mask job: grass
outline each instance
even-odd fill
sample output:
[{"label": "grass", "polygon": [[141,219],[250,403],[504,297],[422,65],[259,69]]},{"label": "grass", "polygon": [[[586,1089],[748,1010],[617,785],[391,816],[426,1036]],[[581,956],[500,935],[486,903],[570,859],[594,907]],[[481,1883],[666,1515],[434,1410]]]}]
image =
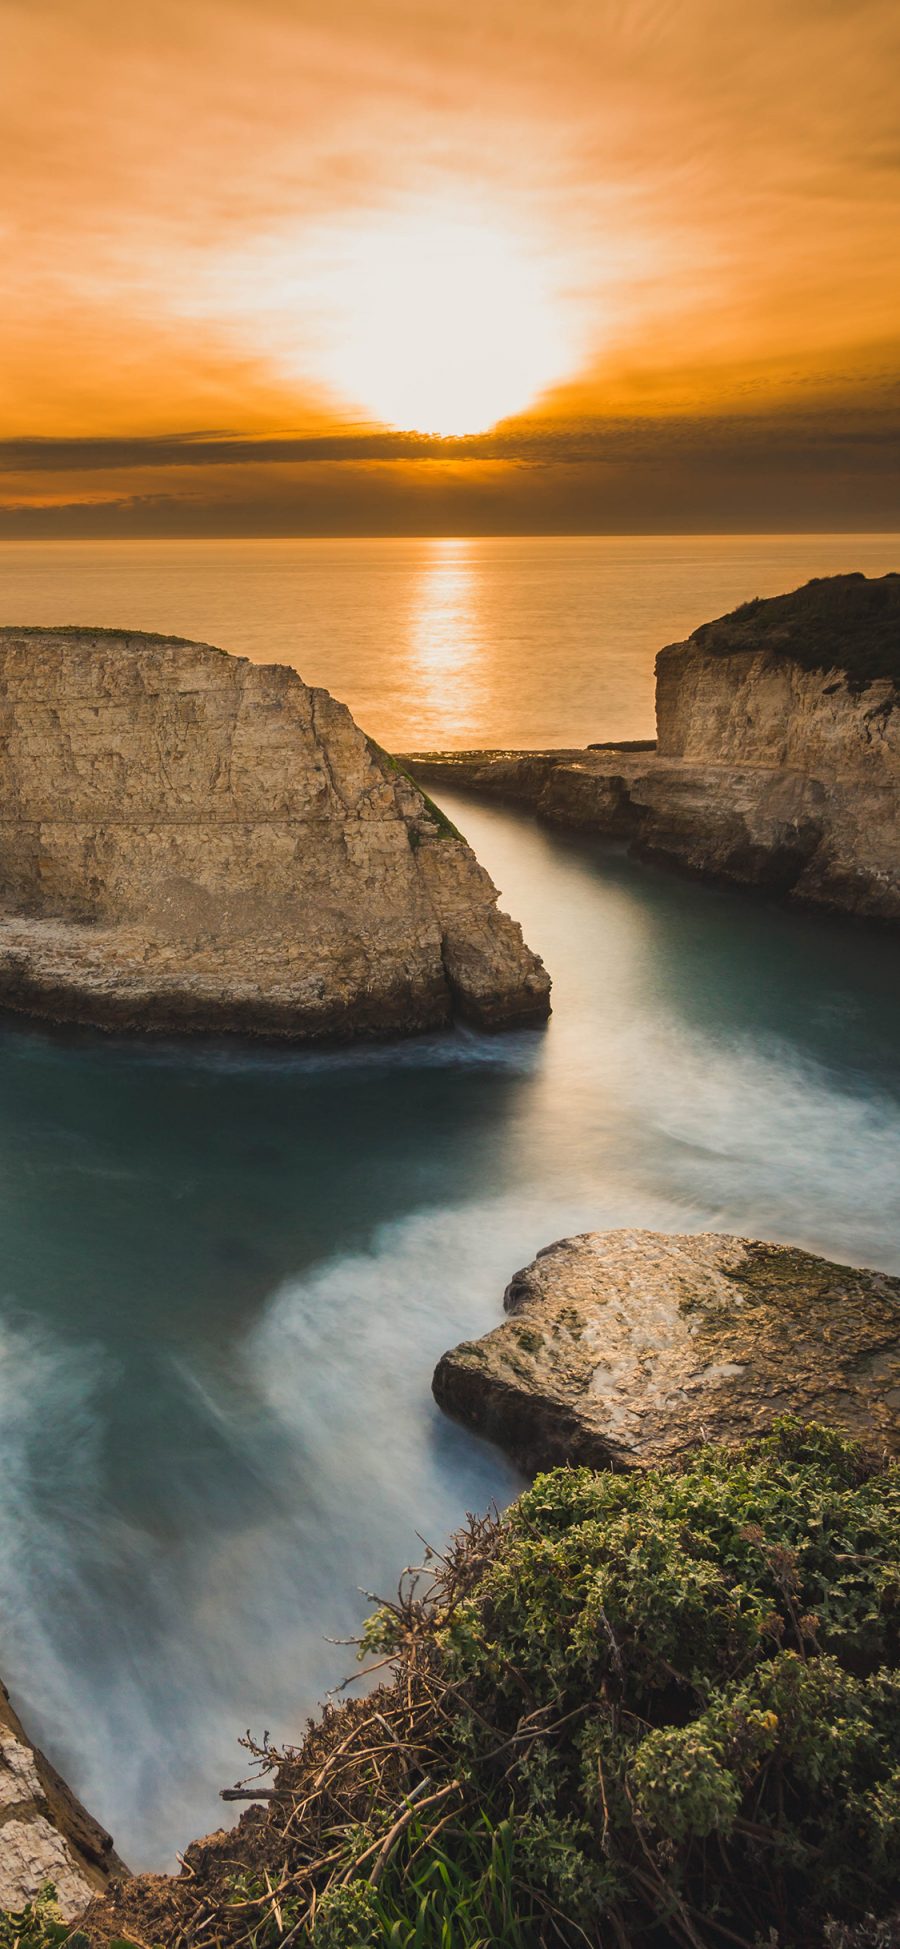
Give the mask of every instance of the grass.
[{"label": "grass", "polygon": [[446,1846],[431,1840],[421,1822],[410,1825],[406,1859],[394,1862],[378,1887],[356,1881],[336,1890],[321,1905],[314,1935],[316,1949],[348,1949],[349,1943],[383,1943],[386,1949],[528,1949],[541,1918],[527,1891],[520,1891],[516,1873],[516,1845],[513,1821],[506,1819],[493,1828],[487,1816],[473,1822],[462,1849],[452,1837]]},{"label": "grass", "polygon": [[900,574],[892,573],[876,579],[856,573],[812,580],[796,591],[767,599],[755,598],[724,616],[699,627],[689,639],[707,651],[723,654],[744,650],[766,649],[795,661],[807,669],[844,671],[855,689],[885,677],[900,686]]}]

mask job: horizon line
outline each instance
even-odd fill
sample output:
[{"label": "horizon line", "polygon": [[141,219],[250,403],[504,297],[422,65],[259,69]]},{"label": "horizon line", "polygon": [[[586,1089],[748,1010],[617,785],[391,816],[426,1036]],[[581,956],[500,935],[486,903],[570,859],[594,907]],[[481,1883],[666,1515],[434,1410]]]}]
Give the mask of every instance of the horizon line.
[{"label": "horizon line", "polygon": [[99,543],[168,545],[178,541],[193,546],[205,543],[293,542],[306,541],[402,541],[435,540],[455,541],[544,540],[633,540],[812,539],[900,539],[900,525],[883,527],[773,528],[768,527],[605,529],[571,528],[567,529],[453,530],[440,529],[354,530],[308,530],[286,533],[216,531],[205,534],[170,533],[89,535],[85,534],[0,535],[0,547],[13,548],[30,545],[93,545]]}]

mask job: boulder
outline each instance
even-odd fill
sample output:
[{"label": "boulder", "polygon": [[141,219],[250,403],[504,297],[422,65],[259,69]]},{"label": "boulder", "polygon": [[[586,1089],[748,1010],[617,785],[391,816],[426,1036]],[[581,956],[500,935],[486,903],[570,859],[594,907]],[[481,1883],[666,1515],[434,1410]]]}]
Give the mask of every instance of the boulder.
[{"label": "boulder", "polygon": [[434,1374],[433,1389],[440,1406],[504,1448],[527,1472],[567,1463],[622,1469],[670,1462],[704,1440],[739,1442],[763,1431],[784,1413],[830,1425],[881,1451],[900,1454],[900,1279],[834,1263],[791,1247],[717,1234],[674,1235],[620,1229],[561,1239],[512,1279],[504,1298],[509,1320],[475,1342],[465,1342],[443,1356]]},{"label": "boulder", "polygon": [[241,1030],[298,1038],[408,1032],[440,1025],[456,1014],[488,1028],[542,1020],[549,1012],[549,977],[512,920],[497,910],[497,891],[462,837],[327,691],[308,688],[290,667],[254,664],[206,645],[121,631],[0,629],[0,1005],[35,1015],[109,1028]]}]

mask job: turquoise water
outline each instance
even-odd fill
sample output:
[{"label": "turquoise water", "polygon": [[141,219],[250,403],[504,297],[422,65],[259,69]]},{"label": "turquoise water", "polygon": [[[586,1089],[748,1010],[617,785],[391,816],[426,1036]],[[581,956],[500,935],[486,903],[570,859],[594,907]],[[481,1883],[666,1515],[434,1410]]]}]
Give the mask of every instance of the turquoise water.
[{"label": "turquoise water", "polygon": [[386,1591],[419,1548],[417,1530],[438,1544],[465,1513],[515,1489],[504,1460],[438,1415],[428,1391],[433,1363],[446,1345],[497,1322],[505,1281],[541,1246],[569,1230],[619,1224],[746,1231],[900,1271],[898,942],[772,909],[643,868],[610,850],[446,797],[555,977],[550,1029],[493,1039],[463,1033],[386,1048],[311,1055],[225,1047],[60,1041],[10,1025],[0,1030],[0,1667],[29,1723],[135,1866],[169,1863],[190,1837],[221,1821],[218,1788],[241,1775],[243,1729],[296,1738],[317,1698],[350,1667],[352,1653],[324,1640],[348,1635],[368,1608],[357,1587]]}]

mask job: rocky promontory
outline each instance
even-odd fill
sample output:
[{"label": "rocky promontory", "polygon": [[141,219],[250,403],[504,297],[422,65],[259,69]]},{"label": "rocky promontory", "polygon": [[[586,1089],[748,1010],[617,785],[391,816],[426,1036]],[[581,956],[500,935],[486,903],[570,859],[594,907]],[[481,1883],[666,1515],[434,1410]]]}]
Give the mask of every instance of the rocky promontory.
[{"label": "rocky promontory", "polygon": [[0,634],[0,1005],[56,1021],[139,1030],[236,1030],[297,1038],[409,1032],[446,1023],[455,1014],[489,1028],[541,1020],[549,1013],[549,977],[512,920],[497,910],[497,891],[462,837],[328,692],[306,686],[291,667],[254,664],[208,645],[130,632],[7,628]]},{"label": "rocky promontory", "polygon": [[550,1246],[512,1280],[504,1297],[509,1320],[477,1341],[463,1343],[441,1357],[432,1382],[436,1399],[447,1411],[499,1445],[529,1472],[568,1463],[601,1468],[645,1467],[674,1460],[704,1441],[740,1442],[765,1432],[784,1413],[821,1422],[893,1456],[900,1455],[900,1279],[833,1263],[794,1248],[719,1234],[674,1235],[619,1229],[565,1238]]},{"label": "rocky promontory", "polygon": [[814,581],[790,595],[750,602],[660,652],[656,662],[657,741],[560,751],[419,753],[402,761],[423,781],[527,805],[549,822],[625,840],[636,854],[719,879],[768,890],[822,908],[890,922],[900,921],[900,574],[873,579],[851,574]]}]

